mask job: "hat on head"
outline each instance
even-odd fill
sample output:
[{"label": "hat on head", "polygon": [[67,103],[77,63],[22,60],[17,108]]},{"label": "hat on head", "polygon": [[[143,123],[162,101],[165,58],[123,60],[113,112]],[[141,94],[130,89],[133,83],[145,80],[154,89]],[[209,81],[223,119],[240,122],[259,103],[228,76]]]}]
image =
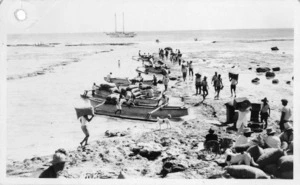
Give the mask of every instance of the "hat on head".
[{"label": "hat on head", "polygon": [[293,129],[291,124],[289,122],[285,122],[284,125],[285,130],[288,130]]},{"label": "hat on head", "polygon": [[265,96],[265,98],[260,101],[264,102],[268,102],[267,98]]},{"label": "hat on head", "polygon": [[281,102],[283,103],[285,103],[283,102],[288,103],[288,100],[284,99],[282,99]]},{"label": "hat on head", "polygon": [[56,164],[65,162],[69,161],[67,159],[67,156],[64,154],[60,152],[56,152],[53,156],[53,158],[51,162],[52,164]]},{"label": "hat on head", "polygon": [[244,135],[246,133],[253,133],[250,128],[244,128],[243,131]]},{"label": "hat on head", "polygon": [[212,128],[210,128],[208,132],[210,133],[214,133],[216,131]]},{"label": "hat on head", "polygon": [[275,132],[276,131],[271,128],[267,128],[266,131],[267,131],[267,135],[269,135],[275,133]]}]

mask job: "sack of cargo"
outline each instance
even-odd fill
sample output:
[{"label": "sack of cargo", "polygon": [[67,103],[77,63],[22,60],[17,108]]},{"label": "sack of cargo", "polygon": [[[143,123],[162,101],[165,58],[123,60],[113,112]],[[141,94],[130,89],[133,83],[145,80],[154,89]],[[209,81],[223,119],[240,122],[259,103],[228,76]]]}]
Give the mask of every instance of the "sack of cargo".
[{"label": "sack of cargo", "polygon": [[153,88],[149,85],[144,84],[138,87],[143,90],[149,89]]},{"label": "sack of cargo", "polygon": [[140,91],[140,89],[139,88],[135,88],[131,90],[132,93],[136,93]]},{"label": "sack of cargo", "polygon": [[94,115],[94,112],[92,107],[87,107],[83,108],[75,108],[75,110],[77,115],[77,119],[82,116],[87,115]]},{"label": "sack of cargo", "polygon": [[283,156],[279,159],[278,164],[278,170],[281,172],[293,171],[293,155],[286,155],[288,156]]},{"label": "sack of cargo", "polygon": [[134,98],[135,97],[137,97],[141,95],[141,92],[139,91],[135,93],[133,93]]},{"label": "sack of cargo", "polygon": [[100,83],[100,88],[107,89],[112,88],[117,86],[113,83],[102,83],[101,85]]},{"label": "sack of cargo", "polygon": [[241,153],[247,151],[248,149],[251,145],[252,144],[245,144],[243,145],[235,146],[233,147],[233,151],[235,151],[237,153]]},{"label": "sack of cargo", "polygon": [[234,165],[226,167],[227,174],[228,172],[232,177],[240,179],[268,179],[268,176],[261,170],[257,168],[251,166],[245,165]]},{"label": "sack of cargo", "polygon": [[288,171],[286,172],[281,172],[280,174],[280,178],[287,179],[293,179],[293,171]]},{"label": "sack of cargo", "polygon": [[129,90],[130,91],[136,88],[138,88],[138,85],[129,85],[126,89],[127,92]]},{"label": "sack of cargo", "polygon": [[260,168],[264,168],[266,165],[270,164],[277,163],[277,162],[284,154],[283,150],[274,148],[270,148],[272,149],[264,150],[264,153],[258,158],[256,162],[260,167]]},{"label": "sack of cargo", "polygon": [[235,73],[229,72],[229,80],[231,78],[237,80],[238,80],[239,74]]},{"label": "sack of cargo", "polygon": [[108,95],[106,99],[105,104],[111,104],[116,105],[117,103],[117,101],[120,95],[118,94],[114,94],[116,93]]},{"label": "sack of cargo", "polygon": [[117,92],[119,92],[118,88],[117,87],[113,87],[108,90],[112,93]]},{"label": "sack of cargo", "polygon": [[256,145],[254,146],[252,146],[247,149],[247,151],[251,156],[252,158],[253,156],[253,160],[256,162],[259,157],[263,154],[264,150],[260,147]]},{"label": "sack of cargo", "polygon": [[270,175],[278,176],[279,175],[278,171],[277,166],[276,164],[270,164],[266,165],[263,169],[264,172]]}]

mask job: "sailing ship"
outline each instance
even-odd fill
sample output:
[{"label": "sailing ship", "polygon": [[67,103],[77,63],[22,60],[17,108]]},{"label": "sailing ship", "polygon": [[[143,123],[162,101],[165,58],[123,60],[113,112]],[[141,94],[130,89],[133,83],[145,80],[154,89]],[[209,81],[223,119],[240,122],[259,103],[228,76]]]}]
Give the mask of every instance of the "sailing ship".
[{"label": "sailing ship", "polygon": [[134,32],[125,32],[124,25],[124,12],[123,15],[123,30],[122,32],[118,32],[117,29],[117,18],[115,13],[115,32],[110,32],[105,34],[107,35],[114,38],[126,38],[135,37],[136,35],[136,33]]}]

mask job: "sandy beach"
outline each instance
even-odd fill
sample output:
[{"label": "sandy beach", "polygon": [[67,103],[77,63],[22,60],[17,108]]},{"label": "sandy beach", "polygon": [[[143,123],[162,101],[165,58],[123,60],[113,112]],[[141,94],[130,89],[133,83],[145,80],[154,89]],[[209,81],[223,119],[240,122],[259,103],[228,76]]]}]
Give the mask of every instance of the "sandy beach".
[{"label": "sandy beach", "polygon": [[[205,135],[210,127],[215,127],[219,136],[237,137],[236,133],[226,133],[226,127],[232,125],[225,125],[226,117],[226,108],[224,104],[234,99],[230,96],[230,85],[228,73],[234,71],[239,73],[239,82],[237,86],[237,97],[246,97],[253,103],[261,103],[261,99],[268,97],[271,108],[271,116],[269,122],[272,127],[278,129],[275,121],[280,119],[281,99],[285,98],[291,102],[289,105],[293,111],[293,41],[279,41],[281,40],[247,43],[240,42],[233,44],[226,42],[196,41],[180,42],[164,42],[159,43],[151,42],[133,42],[129,45],[75,46],[68,48],[62,44],[49,49],[45,58],[37,58],[41,52],[38,48],[34,48],[34,52],[26,47],[25,50],[36,54],[28,55],[22,54],[24,47],[8,47],[8,57],[12,64],[8,63],[8,96],[7,105],[8,114],[7,126],[8,130],[7,147],[7,177],[35,177],[48,166],[51,155],[57,148],[66,148],[71,159],[65,177],[70,178],[117,178],[121,169],[127,178],[161,178],[159,174],[162,168],[162,159],[173,156],[187,169],[182,172],[170,173],[164,178],[196,178],[200,179],[215,178],[226,178],[221,175],[225,170],[214,162],[201,160],[199,155]],[[135,70],[142,63],[131,58],[137,55],[139,50],[148,53],[157,53],[159,48],[171,47],[182,51],[184,60],[193,61],[194,71],[208,77],[209,87],[209,94],[206,100],[201,104],[202,96],[195,96],[195,78],[188,76],[187,81],[183,82],[181,78],[170,82],[170,88],[166,93],[171,99],[171,103],[175,105],[184,105],[189,108],[189,116],[185,116],[180,120],[172,120],[172,128],[159,131],[159,124],[137,121],[125,120],[103,116],[96,116],[90,124],[90,145],[83,149],[78,146],[84,135],[80,128],[80,124],[76,117],[74,107],[88,106],[89,102],[79,98],[84,90],[90,90],[94,81],[98,84],[103,82],[103,77],[110,72],[119,77],[133,77],[137,75]],[[140,145],[163,152],[153,161],[139,155],[132,155],[132,149]],[[210,82],[214,72],[221,73],[224,84],[224,88],[221,92],[219,100],[214,100],[214,91]],[[276,73],[275,79],[279,79],[279,84],[272,84],[272,79],[267,79],[264,73],[260,74],[256,73],[256,67],[280,67],[280,71]],[[17,62],[24,56],[28,56],[28,65],[33,58],[45,62],[26,70],[22,69],[16,70]],[[171,66],[171,76],[181,77],[180,67],[177,63],[173,64],[166,60]],[[106,130],[127,133],[123,136],[108,137],[104,134]],[[260,78],[260,84],[254,84],[250,81],[256,77]],[[274,53],[269,49],[274,46],[278,46],[280,50]],[[151,79],[152,75],[143,74],[144,78]],[[120,69],[117,63],[118,59],[121,63]],[[50,61],[51,57],[58,61]],[[163,89],[163,85],[159,85],[159,89]]]}]

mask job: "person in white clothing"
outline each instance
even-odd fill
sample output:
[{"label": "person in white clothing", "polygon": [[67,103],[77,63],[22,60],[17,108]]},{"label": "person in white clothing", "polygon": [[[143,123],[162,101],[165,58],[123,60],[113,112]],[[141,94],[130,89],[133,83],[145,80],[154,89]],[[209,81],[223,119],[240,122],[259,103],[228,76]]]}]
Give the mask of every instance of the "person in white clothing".
[{"label": "person in white clothing", "polygon": [[248,115],[249,115],[251,111],[249,110],[250,108],[250,107],[248,108],[244,111],[238,110],[238,119],[236,124],[236,128],[237,128],[239,135],[243,130],[244,128],[248,126]]},{"label": "person in white clothing", "polygon": [[84,146],[88,144],[88,139],[90,135],[89,132],[87,123],[91,121],[93,119],[94,115],[93,114],[91,118],[88,118],[88,115],[83,115],[85,116],[81,116],[79,119],[81,124],[81,128],[83,132],[85,135],[84,139],[80,142],[81,147],[85,141],[85,145]]},{"label": "person in white clothing", "polygon": [[124,97],[120,95],[120,96],[117,102],[116,106],[117,110],[115,112],[116,115],[118,111],[119,112],[121,116],[122,110],[122,104],[127,101],[123,98]]},{"label": "person in white clothing", "polygon": [[239,146],[245,145],[248,144],[252,144],[250,145],[254,144],[251,140],[251,134],[253,133],[250,128],[244,128],[243,131],[243,135],[240,135],[238,136],[234,145],[234,147]]},{"label": "person in white clothing", "polygon": [[275,130],[272,129],[272,128],[268,128],[266,129],[267,133],[266,132],[267,136],[264,139],[266,146],[266,147],[271,148],[281,148],[281,142],[279,137],[277,136],[275,136]]},{"label": "person in white clothing", "polygon": [[110,72],[107,76],[107,82],[111,82],[111,80],[112,72]]}]

